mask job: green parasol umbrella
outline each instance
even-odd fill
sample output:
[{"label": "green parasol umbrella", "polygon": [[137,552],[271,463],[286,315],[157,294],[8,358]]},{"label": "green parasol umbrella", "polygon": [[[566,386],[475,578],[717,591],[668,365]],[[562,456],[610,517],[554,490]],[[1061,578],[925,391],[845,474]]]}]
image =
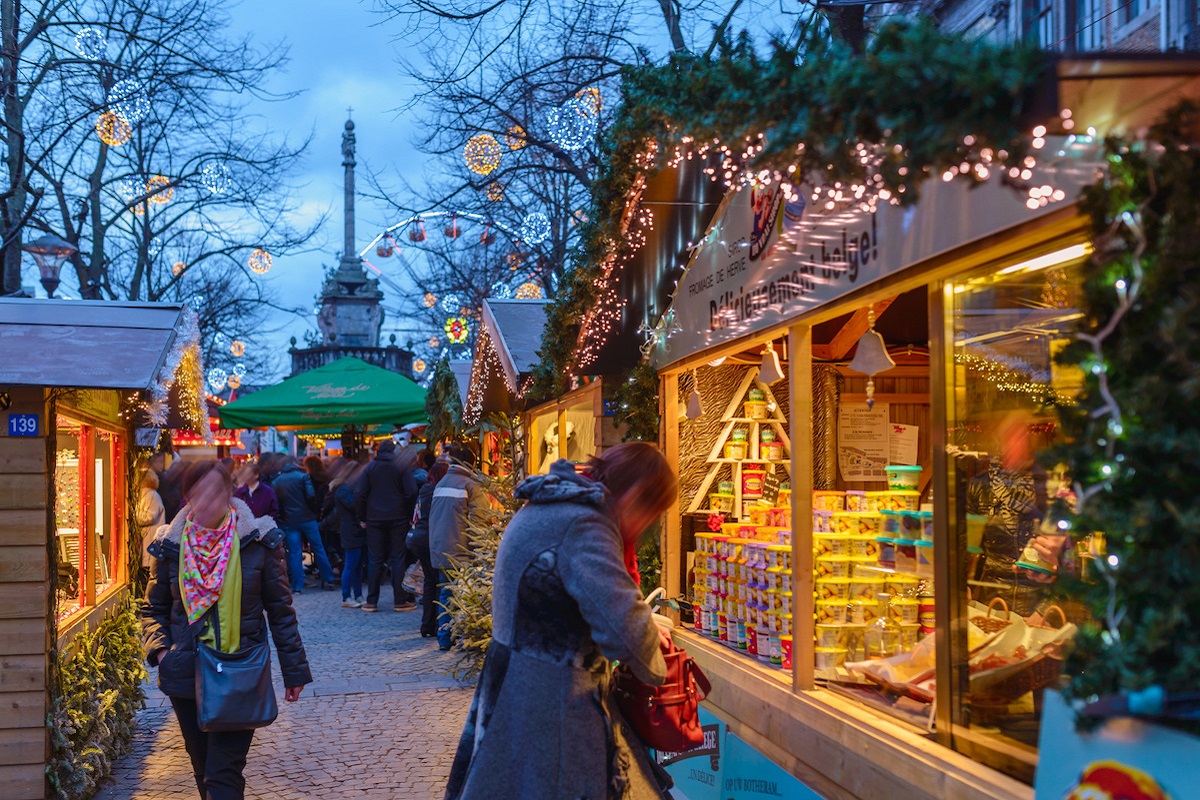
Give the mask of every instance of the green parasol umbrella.
[{"label": "green parasol umbrella", "polygon": [[230,429],[266,427],[308,429],[339,429],[344,425],[401,425],[425,420],[425,390],[408,378],[352,357],[348,357],[290,378],[277,385],[265,388],[220,408],[221,427]]}]

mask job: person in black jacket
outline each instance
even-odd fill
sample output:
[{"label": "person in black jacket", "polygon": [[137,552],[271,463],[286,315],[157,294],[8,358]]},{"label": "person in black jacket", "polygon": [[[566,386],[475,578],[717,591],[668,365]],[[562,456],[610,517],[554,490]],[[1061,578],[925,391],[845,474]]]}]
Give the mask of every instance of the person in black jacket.
[{"label": "person in black jacket", "polygon": [[341,578],[342,586],[342,608],[361,608],[363,604],[363,585],[366,568],[366,530],[361,526],[357,515],[355,490],[363,465],[349,461],[330,486],[333,503],[331,514],[336,520],[344,559]]},{"label": "person in black jacket", "polygon": [[[156,560],[146,598],[140,609],[144,648],[149,665],[158,667],[158,686],[171,699],[202,800],[243,800],[245,788],[244,769],[254,730],[205,733],[199,729],[195,696],[196,633],[194,626],[210,609],[222,618],[221,632],[238,627],[237,641],[218,641],[209,622],[200,622],[199,638],[228,653],[264,642],[270,627],[288,702],[295,702],[312,678],[293,609],[281,543],[283,535],[269,518],[256,518],[242,501],[232,498],[233,478],[214,460],[193,465],[182,484],[186,505],[148,548]],[[232,595],[228,571],[236,563],[240,569],[240,597]],[[180,560],[189,565],[181,581]]]},{"label": "person in black jacket", "polygon": [[334,580],[333,571],[321,539],[317,518],[316,491],[310,476],[301,469],[294,458],[288,457],[272,486],[277,498],[281,517],[280,523],[284,532],[287,550],[289,572],[293,594],[300,594],[304,587],[303,544],[307,540],[318,568],[323,588],[331,588]]},{"label": "person in black jacket", "polygon": [[375,459],[364,469],[356,487],[358,520],[365,530],[368,556],[368,596],[361,610],[377,612],[381,579],[385,561],[391,569],[394,610],[403,611],[415,609],[413,598],[402,586],[405,569],[411,563],[406,545],[406,536],[417,498],[417,488],[409,465],[398,458],[394,442],[386,440],[379,443]]},{"label": "person in black jacket", "polygon": [[421,636],[427,638],[436,637],[438,611],[437,604],[440,572],[432,566],[429,539],[429,518],[435,486],[448,471],[449,464],[445,462],[436,462],[430,466],[428,478],[419,490],[417,510],[414,520],[413,527],[408,536],[408,543],[411,551],[421,565],[424,575],[422,594],[422,619],[420,629]]}]

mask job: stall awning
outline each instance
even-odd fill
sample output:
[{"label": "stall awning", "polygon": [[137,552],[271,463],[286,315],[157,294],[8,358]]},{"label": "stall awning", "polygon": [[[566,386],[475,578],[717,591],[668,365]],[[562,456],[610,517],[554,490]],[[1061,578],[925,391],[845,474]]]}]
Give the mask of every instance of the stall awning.
[{"label": "stall awning", "polygon": [[329,429],[345,425],[407,424],[425,419],[425,390],[408,378],[352,357],[346,357],[333,363],[290,378],[277,385],[264,388],[247,397],[232,402],[220,409],[221,426],[225,428],[261,428],[268,427],[306,429]]},{"label": "stall awning", "polygon": [[144,390],[155,384],[182,322],[183,306],[177,305],[124,302],[23,299],[6,298],[0,300],[0,384],[121,390]]}]

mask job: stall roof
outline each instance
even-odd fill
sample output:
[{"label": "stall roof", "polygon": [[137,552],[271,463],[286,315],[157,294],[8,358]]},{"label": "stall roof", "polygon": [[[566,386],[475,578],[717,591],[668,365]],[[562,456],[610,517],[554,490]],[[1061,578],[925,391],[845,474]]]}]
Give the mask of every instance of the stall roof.
[{"label": "stall roof", "polygon": [[450,369],[456,380],[461,401],[465,407],[467,400],[470,378],[472,371],[473,360],[455,361],[450,362]]},{"label": "stall roof", "polygon": [[0,302],[0,375],[0,385],[20,385],[106,389],[146,389],[153,384],[175,339],[183,310],[181,305],[123,302],[2,298]]},{"label": "stall roof", "polygon": [[518,394],[523,381],[540,359],[538,355],[546,322],[549,300],[507,300],[487,299],[483,306],[483,326],[477,343],[473,367],[467,383],[460,382],[460,389],[466,387],[467,398],[464,402],[464,415],[469,425],[478,422],[483,413],[498,411],[513,411],[519,407]]}]

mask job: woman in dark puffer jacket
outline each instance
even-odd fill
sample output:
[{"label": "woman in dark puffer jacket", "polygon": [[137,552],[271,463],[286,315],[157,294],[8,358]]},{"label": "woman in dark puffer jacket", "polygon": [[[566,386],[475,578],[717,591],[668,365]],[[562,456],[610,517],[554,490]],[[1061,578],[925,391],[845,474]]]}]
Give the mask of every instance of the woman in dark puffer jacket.
[{"label": "woman in dark puffer jacket", "polygon": [[195,696],[196,635],[192,626],[211,609],[220,619],[221,640],[216,642],[211,624],[200,624],[199,638],[228,653],[265,641],[269,626],[284,680],[286,701],[294,702],[312,678],[293,609],[281,533],[270,518],[255,518],[243,501],[232,498],[233,478],[217,461],[194,464],[183,479],[184,506],[169,525],[161,527],[148,551],[157,559],[141,614],[144,648],[151,666],[157,666],[159,687],[169,696],[178,719],[202,800],[243,800],[245,787],[243,770],[254,730],[206,733],[199,729]]}]

